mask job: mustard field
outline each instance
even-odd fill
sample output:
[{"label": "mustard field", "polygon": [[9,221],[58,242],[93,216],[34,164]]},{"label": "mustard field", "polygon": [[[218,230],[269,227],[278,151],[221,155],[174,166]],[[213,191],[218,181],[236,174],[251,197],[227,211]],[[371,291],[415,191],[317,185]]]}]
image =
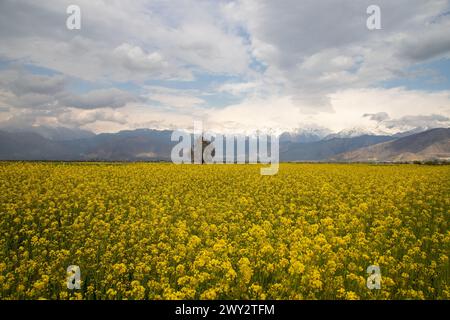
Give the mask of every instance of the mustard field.
[{"label": "mustard field", "polygon": [[[176,165],[172,164],[34,163],[0,163],[0,299],[450,299],[450,213],[450,166],[333,164],[281,164],[278,175],[261,177],[258,165]],[[67,286],[67,268],[71,265],[80,266],[80,289],[69,290]],[[381,276],[380,289],[369,289],[367,285],[367,268],[372,265],[379,266]]]}]

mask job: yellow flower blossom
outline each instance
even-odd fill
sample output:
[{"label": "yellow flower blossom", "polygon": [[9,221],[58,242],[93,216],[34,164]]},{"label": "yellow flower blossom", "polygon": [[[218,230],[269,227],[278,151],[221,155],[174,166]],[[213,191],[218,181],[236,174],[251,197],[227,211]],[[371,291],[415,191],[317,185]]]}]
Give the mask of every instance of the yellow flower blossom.
[{"label": "yellow flower blossom", "polygon": [[[0,166],[0,299],[354,299],[449,299],[450,193],[450,166],[334,164],[281,164],[277,175],[261,178],[258,165],[212,165],[204,166],[145,163],[120,164],[106,163],[60,163],[2,162]],[[367,289],[367,266],[378,265],[381,271],[381,289]],[[66,269],[72,264],[80,267],[80,289],[68,290]]]}]

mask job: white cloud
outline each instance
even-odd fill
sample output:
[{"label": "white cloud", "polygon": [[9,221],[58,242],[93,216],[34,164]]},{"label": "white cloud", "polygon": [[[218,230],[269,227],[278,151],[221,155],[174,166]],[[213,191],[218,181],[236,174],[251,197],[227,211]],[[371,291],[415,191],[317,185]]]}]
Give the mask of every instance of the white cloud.
[{"label": "white cloud", "polygon": [[450,127],[450,118],[442,115],[433,114],[429,115],[408,115],[395,119],[390,118],[388,114],[384,112],[374,114],[365,114],[364,117],[369,117],[369,119],[377,122],[377,126],[381,128],[385,128],[387,130],[396,130],[405,131],[412,130],[416,128],[424,128],[426,129],[431,128]]},{"label": "white cloud", "polygon": [[153,94],[150,99],[159,102],[164,105],[171,107],[180,108],[190,107],[198,105],[203,104],[205,101],[199,98],[190,96],[180,95],[177,96],[160,94]]},{"label": "white cloud", "polygon": [[[450,91],[432,93],[428,92],[406,90],[401,88],[387,89],[375,88],[373,89],[352,89],[340,91],[331,95],[330,100],[332,112],[304,113],[312,107],[306,105],[298,106],[297,102],[292,97],[274,96],[269,99],[250,99],[238,104],[210,112],[208,119],[212,126],[223,127],[228,130],[246,131],[274,129],[280,131],[291,130],[302,125],[308,125],[312,126],[319,124],[336,132],[347,128],[356,127],[374,128],[379,124],[368,117],[367,114],[378,114],[382,112],[390,115],[395,119],[404,119],[398,122],[393,121],[385,129],[395,133],[399,131],[413,129],[408,127],[417,124],[423,126],[444,126],[450,123],[443,121],[436,123],[436,115],[440,115],[444,120],[449,113],[450,99]],[[409,121],[408,126],[405,120],[420,120],[420,122]]]},{"label": "white cloud", "polygon": [[219,86],[217,90],[219,92],[226,92],[234,95],[238,95],[247,93],[255,90],[260,84],[257,82],[243,82],[239,83],[226,83]]},{"label": "white cloud", "polygon": [[58,122],[67,126],[74,127],[78,127],[83,126],[94,123],[98,121],[102,121],[111,122],[123,125],[127,123],[126,119],[126,115],[116,110],[109,108],[103,108],[105,109],[89,110],[69,109],[68,111],[61,114],[57,117]]},{"label": "white cloud", "polygon": [[404,70],[415,63],[427,61],[431,58],[442,57],[450,57],[450,17],[437,20],[434,18],[448,8],[448,1],[440,0],[432,2],[417,0],[401,0],[397,1],[381,0],[376,3],[381,7],[383,30],[369,31],[366,27],[366,8],[373,2],[367,1],[336,1],[332,0],[318,1],[284,1],[282,5],[277,2],[266,0],[243,0],[239,2],[238,18],[248,31],[251,41],[253,55],[268,67],[264,76],[271,79],[278,79],[277,84],[285,95],[293,96],[299,105],[306,102],[319,111],[331,111],[328,95],[338,91],[353,88],[365,88],[395,77]]},{"label": "white cloud", "polygon": [[157,52],[147,54],[139,47],[125,43],[114,49],[113,54],[117,56],[120,59],[124,59],[123,64],[132,70],[138,71],[142,70],[149,71],[153,71],[156,69],[167,67],[168,63],[164,60],[161,54]]},{"label": "white cloud", "polygon": [[141,95],[148,100],[150,104],[153,102],[158,102],[164,107],[168,109],[179,109],[176,111],[183,112],[191,112],[196,109],[199,110],[205,105],[206,101],[201,98],[201,93],[197,90],[187,90],[170,88],[158,86],[145,86],[144,89],[145,93]]},{"label": "white cloud", "polygon": [[48,95],[55,94],[63,90],[65,85],[67,84],[66,78],[62,75],[55,75],[51,76],[43,75],[36,75],[28,73],[20,69],[8,69],[0,72],[0,84],[3,88],[11,90],[15,95],[20,95],[28,93],[32,93]]},{"label": "white cloud", "polygon": [[131,94],[125,91],[114,88],[107,89],[103,89],[93,90],[88,92],[84,94],[67,94],[61,99],[61,103],[65,106],[83,109],[112,108],[119,108],[124,106],[128,103],[137,100]]},{"label": "white cloud", "polygon": [[3,91],[2,99],[5,104],[18,108],[35,108],[53,110],[57,108],[70,107],[85,109],[106,108],[104,107],[119,108],[130,102],[138,99],[128,92],[114,88],[98,89],[89,91],[82,94],[69,92],[68,87],[69,81],[65,76],[59,75],[36,75],[19,68],[20,69],[7,69],[0,72],[0,85]]},{"label": "white cloud", "polygon": [[66,29],[65,22],[67,16],[65,8],[73,2],[64,0],[54,0],[40,1],[38,6],[33,1],[23,0],[14,1],[7,0],[0,2],[0,37],[2,41],[0,56],[16,59],[24,59],[34,64],[57,70],[66,74],[89,80],[142,81],[146,79],[174,78],[188,80],[192,79],[192,70],[198,70],[217,73],[246,73],[250,59],[245,45],[240,37],[226,25],[220,13],[220,8],[211,3],[192,1],[163,2],[155,1],[133,1],[128,3],[81,0],[77,2],[82,11],[82,26],[80,31],[71,31]]},{"label": "white cloud", "polygon": [[[439,15],[449,8],[449,0],[378,0],[382,15],[382,30],[370,31],[366,28],[366,8],[372,1],[334,0],[308,1],[287,0],[280,2],[268,0],[204,1],[185,0],[169,1],[136,0],[131,2],[78,0],[82,13],[82,28],[78,31],[70,31],[65,28],[66,8],[71,0],[45,0],[37,2],[29,0],[2,0],[0,4],[0,59],[53,69],[56,75],[34,75],[24,69],[1,70],[0,75],[0,102],[2,120],[22,123],[46,122],[88,128],[98,132],[138,127],[177,128],[189,126],[194,119],[206,119],[211,127],[225,130],[292,129],[306,123],[324,126],[336,131],[356,125],[377,126],[375,119],[386,113],[393,130],[415,124],[437,124],[436,116],[448,117],[450,113],[449,91],[431,92],[401,88],[387,89],[377,88],[382,81],[411,75],[410,67],[440,58],[450,58],[450,16]],[[208,105],[208,95],[227,96],[222,93],[234,95],[240,102],[220,108]],[[72,91],[70,84],[74,78],[93,88],[82,94]],[[164,88],[164,84],[174,80],[190,82],[189,90]],[[131,83],[138,89],[132,93],[118,88],[117,82]],[[432,71],[422,70],[423,75]],[[369,117],[363,114],[379,115]]]}]

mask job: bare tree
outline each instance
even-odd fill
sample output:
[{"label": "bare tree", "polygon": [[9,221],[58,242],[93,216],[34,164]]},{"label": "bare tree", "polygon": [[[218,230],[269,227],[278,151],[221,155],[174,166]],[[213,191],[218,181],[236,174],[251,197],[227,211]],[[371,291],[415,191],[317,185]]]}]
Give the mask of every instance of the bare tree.
[{"label": "bare tree", "polygon": [[[201,164],[205,164],[207,159],[204,158],[204,152],[207,146],[209,146],[212,142],[205,139],[203,135],[201,135],[198,139],[194,141],[194,145],[191,149],[191,162],[194,163],[195,163],[195,147],[198,147],[200,144],[201,142]],[[211,156],[214,157],[215,155],[215,149],[213,149],[211,153]]]}]

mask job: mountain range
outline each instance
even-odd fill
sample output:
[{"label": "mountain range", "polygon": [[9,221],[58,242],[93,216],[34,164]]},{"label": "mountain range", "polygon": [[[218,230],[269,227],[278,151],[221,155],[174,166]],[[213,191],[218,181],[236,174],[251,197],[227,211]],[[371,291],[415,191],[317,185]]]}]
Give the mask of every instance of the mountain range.
[{"label": "mountain range", "polygon": [[[98,134],[82,130],[62,128],[34,127],[20,130],[8,128],[0,129],[0,160],[51,160],[74,161],[170,161],[170,154],[173,147],[177,142],[171,142],[171,130],[163,130],[141,129]],[[450,160],[450,128],[439,128],[424,131],[418,130],[390,135],[379,135],[362,130],[349,130],[334,134],[321,129],[307,130],[301,130],[283,133],[280,137],[280,161],[357,162],[392,162],[403,161]]]},{"label": "mountain range", "polygon": [[354,162],[386,162],[384,161],[395,162],[424,161],[431,160],[450,160],[450,129],[434,129],[410,135],[389,141],[365,147],[339,154],[330,158],[331,161]]}]

